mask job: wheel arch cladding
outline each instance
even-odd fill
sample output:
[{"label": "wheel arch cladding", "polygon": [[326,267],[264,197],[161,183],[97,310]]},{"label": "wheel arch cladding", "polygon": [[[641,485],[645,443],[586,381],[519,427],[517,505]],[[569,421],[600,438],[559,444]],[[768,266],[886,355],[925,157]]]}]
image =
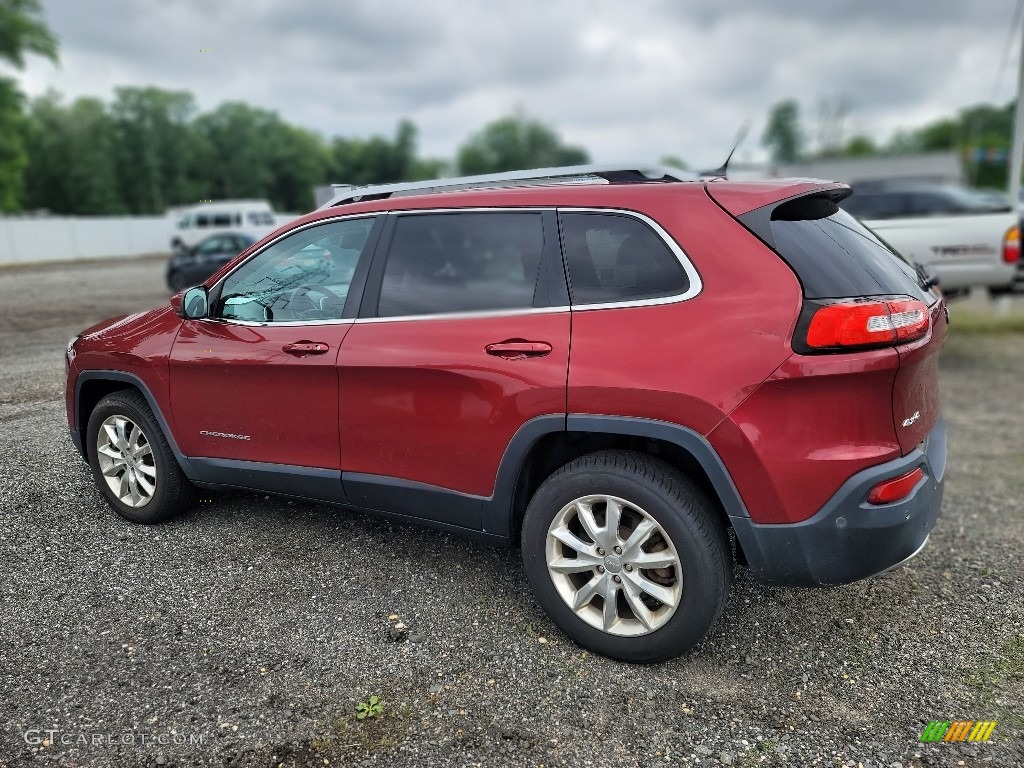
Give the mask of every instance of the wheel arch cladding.
[{"label": "wheel arch cladding", "polygon": [[78,435],[76,443],[84,458],[88,461],[88,448],[84,435],[90,414],[103,397],[120,390],[135,390],[143,396],[174,455],[186,476],[191,479],[192,471],[187,458],[181,453],[168,422],[149,388],[141,378],[134,374],[122,371],[106,370],[89,370],[79,375],[75,385],[75,405],[76,423],[71,430]]},{"label": "wheel arch cladding", "polygon": [[623,448],[659,457],[690,477],[715,505],[723,523],[728,527],[732,516],[748,517],[747,511],[728,471],[718,454],[705,438],[695,431],[677,424],[647,419],[578,414],[569,415],[562,429],[562,417],[544,417],[527,422],[513,438],[500,465],[494,493],[484,506],[483,530],[514,539],[518,536],[523,516],[532,495],[544,480],[559,468],[583,455],[601,450]]}]

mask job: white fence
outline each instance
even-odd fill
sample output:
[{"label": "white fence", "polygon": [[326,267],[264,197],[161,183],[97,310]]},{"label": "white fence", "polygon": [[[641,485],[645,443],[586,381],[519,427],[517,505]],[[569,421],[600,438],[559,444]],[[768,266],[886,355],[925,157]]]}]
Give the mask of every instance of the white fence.
[{"label": "white fence", "polygon": [[[157,253],[169,253],[171,236],[177,218],[170,216],[69,217],[58,216],[30,217],[6,216],[0,218],[0,265],[5,264],[115,257],[126,257]],[[281,214],[276,216],[276,223],[280,225],[294,218],[295,214]]]}]

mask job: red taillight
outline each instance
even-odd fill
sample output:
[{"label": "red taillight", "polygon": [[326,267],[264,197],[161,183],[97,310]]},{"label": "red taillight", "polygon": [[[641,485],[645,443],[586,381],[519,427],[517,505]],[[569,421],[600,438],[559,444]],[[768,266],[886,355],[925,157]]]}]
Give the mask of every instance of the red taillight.
[{"label": "red taillight", "polygon": [[926,334],[930,325],[930,317],[926,305],[920,301],[911,299],[899,300],[846,302],[828,304],[817,309],[810,321],[806,341],[808,347],[817,349],[840,348],[894,344],[919,338]]},{"label": "red taillight", "polygon": [[1015,263],[1019,260],[1020,254],[1020,231],[1018,226],[1012,226],[1006,233],[1003,240],[1003,246],[1002,250],[1003,260],[1006,263]]},{"label": "red taillight", "polygon": [[867,499],[869,503],[878,505],[892,503],[908,496],[924,475],[923,469],[919,467],[906,474],[893,479],[882,482],[873,487],[869,493]]}]

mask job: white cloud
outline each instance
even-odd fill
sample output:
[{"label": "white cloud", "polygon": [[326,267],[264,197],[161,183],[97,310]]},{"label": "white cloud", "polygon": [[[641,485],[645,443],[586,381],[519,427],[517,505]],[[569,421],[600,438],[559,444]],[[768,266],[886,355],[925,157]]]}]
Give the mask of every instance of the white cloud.
[{"label": "white cloud", "polygon": [[[819,98],[845,96],[854,105],[848,126],[885,140],[897,127],[910,127],[992,98],[1014,0],[971,3],[931,0],[925,13],[919,3],[866,0],[854,3],[789,1],[657,0],[481,3],[476,0],[357,0],[333,4],[276,0],[104,0],[44,0],[49,22],[60,38],[62,65],[58,70],[35,58],[21,80],[32,95],[53,87],[70,98],[93,94],[108,99],[117,85],[151,85],[191,91],[203,110],[232,99],[278,111],[285,119],[330,135],[390,134],[400,118],[417,122],[423,154],[448,157],[471,132],[518,107],[554,125],[567,141],[585,145],[597,160],[654,159],[671,152],[698,166],[719,164],[743,120],[755,121],[745,153],[756,154],[767,109],[782,98],[798,98],[809,123]],[[1012,55],[996,97],[1001,103],[1013,97],[1016,54]]]}]

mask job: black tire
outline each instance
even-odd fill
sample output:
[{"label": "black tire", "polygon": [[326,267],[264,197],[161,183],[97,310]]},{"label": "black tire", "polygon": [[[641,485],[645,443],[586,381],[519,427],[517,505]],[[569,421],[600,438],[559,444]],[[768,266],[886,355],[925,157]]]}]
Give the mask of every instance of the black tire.
[{"label": "black tire", "polygon": [[[88,457],[94,480],[103,496],[119,515],[132,522],[149,524],[163,521],[190,508],[196,497],[195,488],[183,473],[144,397],[137,390],[125,389],[107,395],[95,407],[89,417],[86,433]],[[140,477],[144,471],[155,472],[154,489],[144,505],[134,506],[121,500],[109,485],[102,468],[99,448],[100,432],[105,421],[115,417],[127,418],[134,428],[138,428],[151,452],[138,460]],[[130,427],[129,435],[135,438],[136,432]]]},{"label": "black tire", "polygon": [[188,287],[188,282],[185,277],[181,272],[175,271],[168,276],[168,286],[174,293],[178,293]]},{"label": "black tire", "polygon": [[[647,455],[621,450],[609,450],[586,455],[563,466],[544,481],[529,503],[522,526],[522,555],[526,574],[539,602],[556,624],[579,645],[602,655],[628,662],[649,663],[664,661],[679,655],[699,643],[724,611],[732,579],[731,549],[726,531],[709,500],[692,481],[669,464]],[[659,572],[679,590],[674,612],[664,602],[652,601],[667,618],[652,630],[627,619],[624,624],[646,633],[624,637],[588,623],[565,601],[547,567],[548,533],[557,516],[561,520],[572,502],[591,495],[616,497],[628,503],[622,520],[650,518],[661,530],[667,536],[660,551],[675,549],[678,564]],[[615,567],[623,579],[651,575],[657,572],[634,567],[615,556],[602,560],[601,569],[572,575],[581,581],[610,578]],[[627,595],[615,593],[626,615],[638,616],[625,602]],[[596,539],[583,533],[579,537],[583,543],[596,545]],[[563,590],[574,588],[563,579],[559,582]],[[594,611],[593,599],[582,612]],[[563,546],[553,538],[551,544],[556,550]]]}]

